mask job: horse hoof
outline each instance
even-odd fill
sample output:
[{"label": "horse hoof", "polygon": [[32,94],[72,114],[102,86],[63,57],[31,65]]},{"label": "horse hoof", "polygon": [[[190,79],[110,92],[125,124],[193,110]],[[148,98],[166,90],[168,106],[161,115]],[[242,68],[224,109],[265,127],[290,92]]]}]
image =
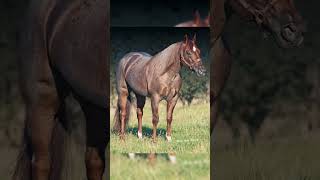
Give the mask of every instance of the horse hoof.
[{"label": "horse hoof", "polygon": [[123,141],[125,140],[125,136],[124,135],[120,135],[120,140]]},{"label": "horse hoof", "polygon": [[174,155],[169,155],[169,160],[172,164],[176,164],[176,156]]},{"label": "horse hoof", "polygon": [[166,136],[167,141],[169,142],[173,141],[172,140],[171,136]]},{"label": "horse hoof", "polygon": [[129,159],[135,159],[135,153],[128,153]]},{"label": "horse hoof", "polygon": [[138,132],[138,138],[141,139],[142,139],[142,133],[140,132]]},{"label": "horse hoof", "polygon": [[150,153],[148,156],[148,158],[149,164],[153,166],[154,164],[155,166],[156,160],[156,154],[154,153]]}]

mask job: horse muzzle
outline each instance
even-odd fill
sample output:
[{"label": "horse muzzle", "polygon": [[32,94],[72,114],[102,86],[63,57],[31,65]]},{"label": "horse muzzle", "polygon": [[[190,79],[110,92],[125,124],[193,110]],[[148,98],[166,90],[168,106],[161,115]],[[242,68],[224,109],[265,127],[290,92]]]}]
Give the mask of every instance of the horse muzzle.
[{"label": "horse muzzle", "polygon": [[295,25],[291,24],[289,25],[288,25],[282,28],[281,33],[282,38],[286,41],[290,43],[294,46],[298,46],[302,44],[303,40],[303,38],[302,34]]}]

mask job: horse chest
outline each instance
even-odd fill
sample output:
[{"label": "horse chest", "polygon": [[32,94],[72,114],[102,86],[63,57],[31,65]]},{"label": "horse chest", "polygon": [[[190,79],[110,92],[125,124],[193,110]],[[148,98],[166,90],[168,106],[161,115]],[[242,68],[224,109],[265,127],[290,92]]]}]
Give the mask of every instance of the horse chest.
[{"label": "horse chest", "polygon": [[160,94],[162,98],[166,99],[170,99],[178,93],[180,89],[181,85],[181,79],[179,74],[165,74],[159,78],[159,94]]}]

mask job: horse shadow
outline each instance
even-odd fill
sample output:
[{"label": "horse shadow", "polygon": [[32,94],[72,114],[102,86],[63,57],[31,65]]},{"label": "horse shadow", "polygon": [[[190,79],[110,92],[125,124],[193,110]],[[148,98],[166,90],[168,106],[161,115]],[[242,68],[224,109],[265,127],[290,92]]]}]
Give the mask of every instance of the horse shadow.
[{"label": "horse shadow", "polygon": [[[152,135],[153,129],[149,127],[143,126],[142,127],[142,131],[143,137],[153,138],[152,137]],[[165,134],[166,136],[166,129],[164,128],[157,128],[157,136],[162,138],[164,139],[166,138]],[[127,133],[129,134],[133,134],[134,136],[138,136],[138,127],[130,127],[127,129]]]}]

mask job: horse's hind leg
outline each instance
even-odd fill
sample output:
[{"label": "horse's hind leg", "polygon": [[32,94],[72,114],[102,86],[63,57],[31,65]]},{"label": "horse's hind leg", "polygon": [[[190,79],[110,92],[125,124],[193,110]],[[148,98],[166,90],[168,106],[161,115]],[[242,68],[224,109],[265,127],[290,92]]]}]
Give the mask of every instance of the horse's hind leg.
[{"label": "horse's hind leg", "polygon": [[136,94],[137,102],[137,111],[138,127],[138,138],[141,139],[142,137],[142,123],[143,109],[145,104],[146,98],[147,97],[141,96]]},{"label": "horse's hind leg", "polygon": [[89,180],[101,180],[105,169],[105,151],[107,144],[109,140],[108,132],[109,128],[109,123],[107,122],[108,116],[108,110],[84,101],[80,101],[81,106],[86,118],[86,124],[87,140],[86,138],[87,145],[86,150],[85,157],[87,176]]},{"label": "horse's hind leg", "polygon": [[178,95],[175,95],[172,99],[167,102],[167,128],[166,137],[167,141],[171,142],[171,125],[173,117],[173,111],[178,100]]},{"label": "horse's hind leg", "polygon": [[211,113],[210,134],[212,134],[217,121],[218,106],[220,95],[230,74],[232,61],[231,54],[229,49],[223,38],[219,38],[213,46],[211,47],[210,52],[210,56],[211,56],[213,60],[210,67],[212,72],[210,76],[210,99]]},{"label": "horse's hind leg", "polygon": [[34,90],[28,102],[27,100],[27,127],[28,135],[30,139],[33,153],[32,162],[32,179],[41,180],[46,180],[49,178],[50,170],[50,145],[53,129],[55,122],[55,116],[58,109],[59,104],[59,100],[57,92],[54,84],[53,79],[49,78],[47,81],[37,82],[36,85],[37,88]]},{"label": "horse's hind leg", "polygon": [[127,107],[128,100],[129,94],[129,93],[128,89],[126,89],[122,88],[120,93],[119,94],[118,101],[119,109],[119,113],[118,113],[120,117],[119,116],[120,124],[120,139],[124,140],[125,134],[126,118],[128,118],[128,114],[126,113],[130,113],[127,111],[130,111],[130,108],[131,107]]}]

